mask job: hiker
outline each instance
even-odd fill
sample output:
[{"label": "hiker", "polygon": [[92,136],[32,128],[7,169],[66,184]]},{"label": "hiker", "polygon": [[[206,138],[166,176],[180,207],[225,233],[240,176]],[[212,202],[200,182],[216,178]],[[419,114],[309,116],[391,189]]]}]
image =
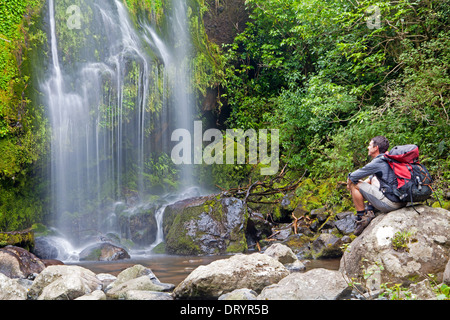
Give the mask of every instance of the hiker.
[{"label": "hiker", "polygon": [[[355,208],[357,212],[357,226],[354,233],[356,235],[360,235],[374,217],[374,209],[384,213],[398,209],[406,205],[392,192],[396,186],[397,182],[396,177],[388,162],[384,160],[384,154],[389,148],[389,140],[383,136],[376,136],[370,142],[368,148],[368,155],[372,157],[372,161],[363,167],[349,174],[347,181],[347,187],[350,191]],[[364,200],[366,200],[370,203],[365,208]],[[369,177],[364,181],[360,180]]]}]

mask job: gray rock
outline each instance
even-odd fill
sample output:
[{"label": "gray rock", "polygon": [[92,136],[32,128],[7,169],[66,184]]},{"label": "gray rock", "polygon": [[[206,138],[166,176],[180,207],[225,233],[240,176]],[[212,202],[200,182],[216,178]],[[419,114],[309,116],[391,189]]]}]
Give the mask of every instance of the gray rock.
[{"label": "gray rock", "polygon": [[92,271],[79,266],[58,265],[56,266],[50,266],[46,268],[37,276],[29,290],[28,294],[31,299],[48,300],[72,300],[76,298],[90,293],[96,290],[102,289],[102,284],[101,282]]},{"label": "gray rock", "polygon": [[113,282],[109,284],[105,290],[108,298],[117,299],[127,299],[127,292],[131,290],[156,291],[157,292],[169,291],[176,287],[172,284],[161,283],[152,271],[152,270],[141,265],[137,264],[124,270],[118,274],[117,279]]},{"label": "gray rock", "polygon": [[113,261],[125,259],[129,259],[131,257],[126,250],[122,248],[106,242],[98,243],[89,246],[82,251],[79,256],[79,261]]},{"label": "gray rock", "polygon": [[318,238],[312,242],[312,253],[315,258],[332,258],[341,257],[343,253],[341,247],[343,243],[342,239],[332,234],[323,233],[318,236]]},{"label": "gray rock", "polygon": [[157,283],[153,281],[146,275],[133,279],[129,280],[118,285],[114,287],[106,292],[107,297],[113,299],[125,299],[127,296],[127,292],[131,290],[157,291],[159,292],[166,291],[170,288],[163,284]]},{"label": "gray rock", "polygon": [[27,289],[19,284],[18,282],[11,279],[2,273],[0,273],[0,300],[27,300]]},{"label": "gray rock", "polygon": [[96,300],[94,301],[102,300],[106,300],[106,294],[101,290],[96,290],[90,293],[79,297],[74,299],[75,300]]},{"label": "gray rock", "polygon": [[214,195],[209,196],[199,197],[180,201],[166,207],[163,223],[166,237],[166,249],[167,253],[185,255],[208,254],[220,254],[234,252],[244,252],[247,248],[247,244],[245,234],[245,228],[246,216],[242,200],[230,197],[223,197],[219,199]]},{"label": "gray rock", "polygon": [[221,295],[218,299],[219,300],[257,300],[257,293],[251,289],[243,288],[242,289],[238,289],[234,290],[231,292]]},{"label": "gray rock", "polygon": [[280,243],[275,243],[277,244],[273,244],[265,250],[264,254],[268,255],[274,258],[283,264],[293,263],[293,262],[298,260],[297,256],[294,253],[289,247]]},{"label": "gray rock", "polygon": [[354,215],[351,213],[346,215],[342,218],[334,222],[335,227],[342,233],[347,235],[348,234],[353,233],[356,227],[356,221]]},{"label": "gray rock", "polygon": [[431,286],[431,285],[428,279],[426,279],[416,284],[411,284],[410,287],[409,287],[414,299],[421,300],[435,300],[437,299],[436,294]]},{"label": "gray rock", "polygon": [[286,277],[276,284],[271,285],[263,289],[261,293],[257,298],[260,300],[336,300],[348,297],[351,292],[351,288],[349,288],[347,283],[340,272],[321,268],[316,268],[304,273],[293,273]]},{"label": "gray rock", "polygon": [[450,260],[449,260],[445,268],[443,276],[443,281],[445,284],[450,285]]},{"label": "gray rock", "polygon": [[301,272],[306,270],[306,265],[305,267],[304,263],[299,260],[297,260],[292,263],[286,264],[285,263],[285,267],[291,272]]},{"label": "gray rock", "polygon": [[269,285],[277,282],[288,275],[289,271],[278,261],[267,255],[258,253],[254,253],[249,255],[243,255],[239,254],[226,259],[217,260],[205,266],[200,266],[193,271],[189,276],[176,287],[173,293],[175,298],[217,298],[223,294],[230,292],[236,289],[247,288],[259,292],[265,287]]},{"label": "gray rock", "polygon": [[103,288],[107,288],[110,284],[117,280],[117,277],[113,275],[106,273],[100,273],[95,276],[102,282],[102,286]]},{"label": "gray rock", "polygon": [[[363,232],[360,236],[353,241],[341,259],[340,269],[348,279],[354,278],[375,290],[383,283],[389,282],[405,284],[409,284],[410,279],[424,279],[424,275],[431,273],[436,274],[444,272],[450,256],[448,248],[450,244],[450,212],[441,208],[433,208],[425,206],[415,206],[419,213],[412,208],[403,208],[375,218]],[[405,241],[402,246],[394,247],[393,240],[400,241],[403,234]]]},{"label": "gray rock", "polygon": [[163,292],[148,291],[140,290],[129,290],[123,295],[123,299],[128,300],[173,300],[173,298],[171,294]]}]

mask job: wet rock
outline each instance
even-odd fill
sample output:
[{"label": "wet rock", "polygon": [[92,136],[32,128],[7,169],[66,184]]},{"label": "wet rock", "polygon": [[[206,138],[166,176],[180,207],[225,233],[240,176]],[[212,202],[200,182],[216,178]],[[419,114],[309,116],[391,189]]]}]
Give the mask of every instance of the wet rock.
[{"label": "wet rock", "polygon": [[57,259],[59,256],[59,252],[58,248],[54,245],[50,239],[46,237],[37,237],[35,240],[35,246],[33,250],[33,253],[37,256],[42,259]]},{"label": "wet rock", "polygon": [[34,249],[31,252],[41,259],[46,260],[60,260],[64,261],[73,259],[78,258],[78,253],[74,250],[69,242],[64,238],[57,236],[52,235],[48,236],[42,236],[36,237]]},{"label": "wet rock", "polygon": [[354,216],[352,212],[345,212],[337,215],[338,220],[334,222],[335,227],[342,233],[346,235],[349,234],[353,233],[356,227],[356,221]]},{"label": "wet rock", "polygon": [[306,270],[306,265],[305,267],[304,263],[299,260],[297,260],[292,263],[285,264],[285,266],[291,273],[294,272],[302,272]]},{"label": "wet rock", "polygon": [[13,246],[7,246],[7,247],[0,249],[0,272],[10,278],[27,278],[31,277],[34,278],[34,275],[40,272],[45,269],[44,263],[37,257],[33,254],[26,250],[22,248]]},{"label": "wet rock", "polygon": [[105,243],[97,243],[89,246],[82,251],[79,256],[79,261],[113,261],[125,259],[129,259],[130,257],[127,251],[122,248],[109,243],[103,242]]},{"label": "wet rock", "polygon": [[343,243],[342,239],[332,234],[322,233],[317,238],[317,239],[312,242],[312,253],[313,257],[317,259],[322,258],[332,258],[341,257],[343,253],[341,247]]},{"label": "wet rock", "polygon": [[[154,242],[156,238],[157,226],[155,215],[158,208],[156,205],[148,204],[147,205],[143,205],[131,207],[124,210],[119,214],[119,224],[121,232],[121,237],[129,239],[138,245],[147,245]],[[116,211],[120,211],[117,208]]]},{"label": "wet rock", "polygon": [[205,266],[200,266],[193,271],[189,276],[176,287],[173,293],[175,298],[217,298],[223,294],[230,292],[236,289],[247,288],[259,292],[265,287],[269,285],[277,282],[288,275],[289,271],[277,260],[267,255],[258,253],[254,253],[249,255],[243,255],[239,254],[226,259],[222,259]]},{"label": "wet rock", "polygon": [[245,234],[245,225],[246,221],[243,201],[239,199],[226,197],[218,198],[215,196],[207,196],[183,200],[167,207],[164,216],[164,228],[166,233],[166,252],[172,254],[186,255],[205,254],[220,254],[234,252],[244,252],[247,248],[247,244]]},{"label": "wet rock", "polygon": [[272,234],[272,223],[266,220],[262,214],[257,212],[250,212],[247,222],[246,231],[245,230],[247,241],[249,248],[256,245],[261,239],[266,238]]},{"label": "wet rock", "polygon": [[293,273],[283,279],[276,284],[271,285],[263,289],[261,293],[258,297],[258,300],[338,300],[350,295],[351,291],[340,272],[321,268],[317,268],[304,273]]}]

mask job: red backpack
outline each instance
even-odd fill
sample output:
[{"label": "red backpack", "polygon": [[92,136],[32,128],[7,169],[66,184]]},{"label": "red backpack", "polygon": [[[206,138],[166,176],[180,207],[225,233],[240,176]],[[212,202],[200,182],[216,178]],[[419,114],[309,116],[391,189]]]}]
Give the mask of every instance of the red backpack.
[{"label": "red backpack", "polygon": [[407,145],[397,146],[393,148],[387,153],[384,156],[397,177],[397,188],[394,188],[393,193],[403,202],[418,202],[427,200],[431,195],[433,191],[431,187],[432,179],[426,167],[419,162],[419,148],[415,145]]}]

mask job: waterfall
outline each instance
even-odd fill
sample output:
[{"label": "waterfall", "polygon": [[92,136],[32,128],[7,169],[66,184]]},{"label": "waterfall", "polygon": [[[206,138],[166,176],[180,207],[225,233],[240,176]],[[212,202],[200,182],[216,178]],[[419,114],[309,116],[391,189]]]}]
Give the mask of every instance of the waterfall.
[{"label": "waterfall", "polygon": [[[190,80],[188,61],[190,47],[186,5],[183,0],[174,0],[172,13],[168,23],[172,28],[166,40],[148,21],[139,20],[137,27],[132,21],[124,4],[117,0],[84,0],[80,2],[81,28],[70,30],[66,24],[66,8],[60,8],[56,0],[48,0],[49,42],[49,72],[40,85],[43,98],[42,103],[47,107],[51,130],[51,194],[54,225],[71,241],[80,242],[81,237],[90,232],[107,232],[112,223],[106,222],[115,203],[128,200],[128,206],[144,202],[149,185],[146,163],[153,152],[169,150],[170,130],[180,127],[189,129],[193,121],[193,102],[189,94]],[[184,169],[179,176],[187,184],[192,183],[192,174],[189,169]],[[157,239],[161,240],[161,233],[159,229]]]}]

